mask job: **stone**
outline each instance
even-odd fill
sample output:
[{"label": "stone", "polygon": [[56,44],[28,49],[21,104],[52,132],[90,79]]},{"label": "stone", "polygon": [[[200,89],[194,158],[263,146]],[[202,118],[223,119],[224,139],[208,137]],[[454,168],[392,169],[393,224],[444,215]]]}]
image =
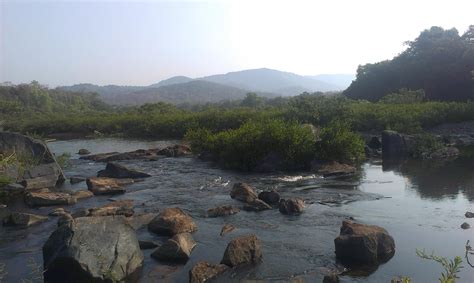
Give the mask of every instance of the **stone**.
[{"label": "stone", "polygon": [[255,235],[251,234],[252,235],[247,235],[238,237],[232,240],[228,245],[226,249],[221,263],[231,267],[237,266],[245,264],[252,264],[261,261],[262,257],[261,242]]},{"label": "stone", "polygon": [[57,180],[55,176],[53,175],[47,175],[49,176],[44,176],[33,178],[32,178],[25,179],[19,183],[27,190],[32,190],[46,188],[53,188],[57,185]]},{"label": "stone", "polygon": [[140,249],[152,249],[158,247],[158,244],[154,243],[156,242],[151,241],[147,241],[139,240],[139,243]]},{"label": "stone", "polygon": [[387,261],[395,254],[395,244],[394,239],[390,236],[386,230],[380,227],[376,226],[360,224],[349,221],[343,221],[339,236],[334,240],[335,246],[336,258],[346,265],[370,265],[382,263]]},{"label": "stone", "polygon": [[270,205],[276,205],[279,203],[280,199],[280,195],[278,192],[274,191],[263,191],[258,194],[258,199],[259,199]]},{"label": "stone", "polygon": [[60,216],[65,214],[68,213],[64,208],[57,208],[55,209],[47,215],[52,216]]},{"label": "stone", "polygon": [[70,179],[70,183],[73,184],[79,183],[84,181],[87,179],[81,176],[71,176]]},{"label": "stone", "polygon": [[248,211],[253,211],[257,212],[272,209],[272,208],[270,205],[259,199],[254,199],[253,201],[244,205],[243,210]]},{"label": "stone", "polygon": [[400,134],[394,131],[389,131],[387,130],[382,132],[382,158],[385,159],[393,159],[393,160],[406,158],[410,156],[413,149],[413,138],[410,136]]},{"label": "stone", "polygon": [[126,218],[126,222],[135,230],[138,230],[148,225],[157,215],[156,213],[142,213],[140,214],[134,214],[133,216],[129,217]]},{"label": "stone", "polygon": [[61,205],[69,205],[74,204],[78,201],[76,198],[67,193],[61,192],[30,192],[25,195],[25,201],[29,206],[34,207],[48,206]]},{"label": "stone", "polygon": [[87,185],[89,190],[94,193],[94,195],[118,194],[120,194],[127,192],[122,186],[135,182],[131,179],[118,179],[102,177],[91,177],[86,180]]},{"label": "stone", "polygon": [[335,161],[323,162],[315,160],[311,163],[311,170],[316,172],[321,175],[325,178],[334,177],[348,176],[352,175],[356,172],[356,168],[354,166],[346,164],[342,164],[338,162]]},{"label": "stone", "polygon": [[174,208],[166,208],[148,224],[148,230],[159,235],[171,236],[182,233],[191,233],[197,230],[197,227],[192,218],[186,213],[181,209],[176,207]]},{"label": "stone", "polygon": [[235,226],[234,226],[230,224],[225,224],[222,228],[220,234],[220,236],[224,236],[226,234],[231,232],[236,229]]},{"label": "stone", "polygon": [[65,214],[61,214],[59,217],[57,224],[58,227],[64,225],[69,225],[73,223],[75,221],[72,215],[68,213],[63,213]]},{"label": "stone", "polygon": [[135,281],[142,268],[144,259],[134,230],[123,222],[123,217],[88,217],[78,218],[66,225],[59,226],[50,236],[43,247],[43,255],[44,277],[45,282],[123,282]]},{"label": "stone", "polygon": [[303,211],[305,207],[305,201],[299,198],[293,198],[291,199],[281,199],[279,205],[279,211],[283,214],[288,214],[292,215],[297,214],[301,214]]},{"label": "stone", "polygon": [[470,228],[470,224],[466,222],[465,222],[461,224],[461,228],[464,229],[469,229]]},{"label": "stone", "polygon": [[191,154],[192,152],[190,148],[188,146],[184,145],[173,145],[175,146],[170,146],[160,150],[157,153],[157,155],[164,155],[168,157],[178,157]]},{"label": "stone", "polygon": [[233,187],[230,194],[231,198],[247,203],[249,203],[258,198],[257,194],[251,186],[245,183],[235,183]]},{"label": "stone", "polygon": [[129,169],[126,167],[117,163],[112,162],[108,162],[104,170],[99,171],[97,176],[99,177],[120,178],[128,178],[132,179],[139,178],[143,178],[150,177],[151,175],[141,172],[135,170]]},{"label": "stone", "polygon": [[325,275],[323,279],[323,283],[338,283],[340,282],[339,278],[337,274],[331,274],[329,275]]},{"label": "stone", "polygon": [[79,155],[89,155],[90,153],[90,151],[86,149],[79,149],[78,152]]},{"label": "stone", "polygon": [[469,211],[465,213],[465,217],[468,218],[474,218],[474,212],[469,212]]},{"label": "stone", "polygon": [[0,189],[4,192],[9,196],[17,196],[22,194],[25,192],[25,188],[23,185],[16,183],[13,183],[6,185]]},{"label": "stone", "polygon": [[3,219],[3,224],[6,226],[12,226],[29,227],[31,226],[48,220],[48,217],[37,215],[27,213],[15,212],[11,212],[10,215]]},{"label": "stone", "polygon": [[211,264],[207,262],[203,261],[198,261],[189,272],[189,283],[203,283],[208,282],[214,279],[219,275],[229,269],[229,267],[223,264]]},{"label": "stone", "polygon": [[78,190],[80,191],[76,191],[71,195],[74,197],[78,200],[81,199],[93,197],[94,195],[91,191],[85,190]]},{"label": "stone", "polygon": [[207,217],[215,218],[216,217],[229,216],[237,213],[241,210],[237,207],[232,206],[228,205],[224,205],[226,206],[221,206],[209,209],[208,211],[207,209]]},{"label": "stone", "polygon": [[131,200],[118,200],[120,201],[115,201],[104,205],[98,208],[93,208],[89,209],[89,212],[87,216],[105,216],[122,215],[128,217],[133,216],[134,212],[133,207],[133,201]]},{"label": "stone", "polygon": [[196,244],[190,233],[180,233],[175,235],[170,239],[169,239],[162,245],[151,254],[151,257],[158,260],[176,262],[185,262],[189,259],[190,255]]}]

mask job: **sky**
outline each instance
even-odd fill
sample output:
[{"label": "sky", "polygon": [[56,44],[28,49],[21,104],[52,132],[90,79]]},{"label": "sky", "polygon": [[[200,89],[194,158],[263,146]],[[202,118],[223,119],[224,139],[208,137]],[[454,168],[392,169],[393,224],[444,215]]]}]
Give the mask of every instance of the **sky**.
[{"label": "sky", "polygon": [[182,1],[86,1],[0,0],[0,82],[9,81],[16,84],[36,80],[49,86],[68,85],[80,83],[131,85],[148,85],[176,75],[188,76],[193,78],[239,70],[265,67],[305,75],[312,75],[332,73],[355,73],[358,65],[390,59],[405,49],[403,42],[415,39],[422,30],[435,26],[446,28],[457,28],[461,34],[474,22],[474,0],[431,1],[399,0],[342,0],[280,1],[276,0]]}]

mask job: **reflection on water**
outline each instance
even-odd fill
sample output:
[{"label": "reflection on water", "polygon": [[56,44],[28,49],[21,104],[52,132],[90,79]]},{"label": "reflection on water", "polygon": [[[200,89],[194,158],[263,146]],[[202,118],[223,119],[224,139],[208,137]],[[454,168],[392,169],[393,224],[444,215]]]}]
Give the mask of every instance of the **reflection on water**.
[{"label": "reflection on water", "polygon": [[[342,220],[352,217],[363,223],[378,225],[386,228],[394,238],[397,246],[395,256],[388,262],[380,266],[368,276],[348,275],[342,277],[342,282],[389,282],[392,277],[400,275],[409,276],[416,282],[436,282],[441,269],[437,264],[419,259],[415,254],[416,248],[435,250],[438,254],[451,257],[463,254],[466,240],[474,241],[472,230],[460,230],[459,225],[466,220],[474,227],[474,222],[463,217],[466,210],[473,210],[472,192],[474,160],[461,160],[444,163],[406,163],[391,167],[374,164],[365,164],[362,168],[362,174],[353,178],[327,180],[310,173],[278,174],[248,174],[218,169],[215,165],[192,158],[162,158],[157,161],[123,161],[124,165],[149,173],[152,177],[127,187],[127,193],[113,198],[134,199],[136,212],[156,211],[165,207],[178,206],[189,212],[195,220],[199,229],[193,236],[198,244],[186,265],[171,266],[160,263],[150,258],[150,250],[144,251],[145,263],[141,282],[188,282],[188,271],[197,261],[204,260],[214,263],[219,263],[229,240],[242,234],[255,233],[263,242],[264,261],[259,265],[225,275],[223,282],[237,282],[242,279],[262,279],[273,282],[286,282],[298,277],[310,282],[321,282],[323,274],[331,270],[342,271],[342,267],[335,260],[333,239],[338,235]],[[285,197],[302,197],[309,205],[301,216],[285,216],[274,210],[257,213],[243,211],[227,218],[204,218],[205,211],[213,206],[240,204],[228,196],[233,182],[247,182],[260,190],[276,189]],[[9,271],[6,282],[18,282],[26,277],[30,271],[27,264],[29,258],[34,258],[38,263],[42,263],[41,247],[56,225],[56,219],[51,217],[48,222],[28,229],[0,228],[0,262],[6,263]],[[134,141],[118,139],[82,140],[50,143],[51,150],[59,154],[64,152],[75,153],[80,148],[86,148],[95,153],[114,151],[128,151],[140,148],[162,147],[173,143],[164,141],[154,142]],[[104,168],[105,164],[81,160],[74,153],[71,165],[64,171],[67,176],[77,175],[92,176],[99,170]],[[80,201],[77,205],[66,207],[71,211],[98,206],[107,202],[109,197],[103,196]],[[10,207],[46,216],[54,207],[31,209],[26,207],[20,201]],[[474,282],[472,269],[465,267],[462,272],[460,282]],[[165,241],[143,229],[137,232],[139,239]],[[223,237],[218,234],[224,224],[234,225],[237,229]],[[62,189],[73,190],[84,189],[85,183],[73,185],[68,184]]]}]

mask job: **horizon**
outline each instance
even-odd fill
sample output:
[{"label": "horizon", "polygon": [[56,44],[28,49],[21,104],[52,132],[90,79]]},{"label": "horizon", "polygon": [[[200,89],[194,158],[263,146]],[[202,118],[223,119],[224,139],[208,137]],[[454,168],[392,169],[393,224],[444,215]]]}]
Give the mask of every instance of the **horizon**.
[{"label": "horizon", "polygon": [[[391,59],[405,49],[404,42],[415,39],[420,32],[433,26],[440,26],[446,29],[455,28],[462,34],[469,26],[473,3],[464,0],[447,6],[442,3],[432,3],[427,7],[422,4],[403,1],[389,4],[366,1],[355,3],[344,1],[326,3],[303,1],[294,2],[284,1],[275,2],[223,1],[134,2],[42,1],[1,1],[0,9],[0,82],[27,83],[35,80],[52,87],[85,83],[104,85],[146,86],[174,76],[184,76],[195,78],[244,70],[265,68],[307,76],[322,74],[355,74],[359,65]],[[456,14],[451,19],[445,14]]]}]

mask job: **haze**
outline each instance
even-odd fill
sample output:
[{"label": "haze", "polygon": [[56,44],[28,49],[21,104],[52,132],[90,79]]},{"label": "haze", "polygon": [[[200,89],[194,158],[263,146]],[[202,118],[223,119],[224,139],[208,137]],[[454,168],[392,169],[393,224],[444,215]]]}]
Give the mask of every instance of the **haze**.
[{"label": "haze", "polygon": [[445,28],[457,28],[460,33],[464,32],[472,22],[473,1],[262,1],[160,2],[89,2],[1,1],[0,7],[0,81],[18,83],[36,80],[51,86],[64,85],[86,82],[97,84],[148,85],[175,75],[197,77],[245,69],[266,67],[306,75],[314,75],[324,73],[355,73],[358,65],[392,58],[404,49],[403,42],[414,39],[420,31],[435,25]]}]

